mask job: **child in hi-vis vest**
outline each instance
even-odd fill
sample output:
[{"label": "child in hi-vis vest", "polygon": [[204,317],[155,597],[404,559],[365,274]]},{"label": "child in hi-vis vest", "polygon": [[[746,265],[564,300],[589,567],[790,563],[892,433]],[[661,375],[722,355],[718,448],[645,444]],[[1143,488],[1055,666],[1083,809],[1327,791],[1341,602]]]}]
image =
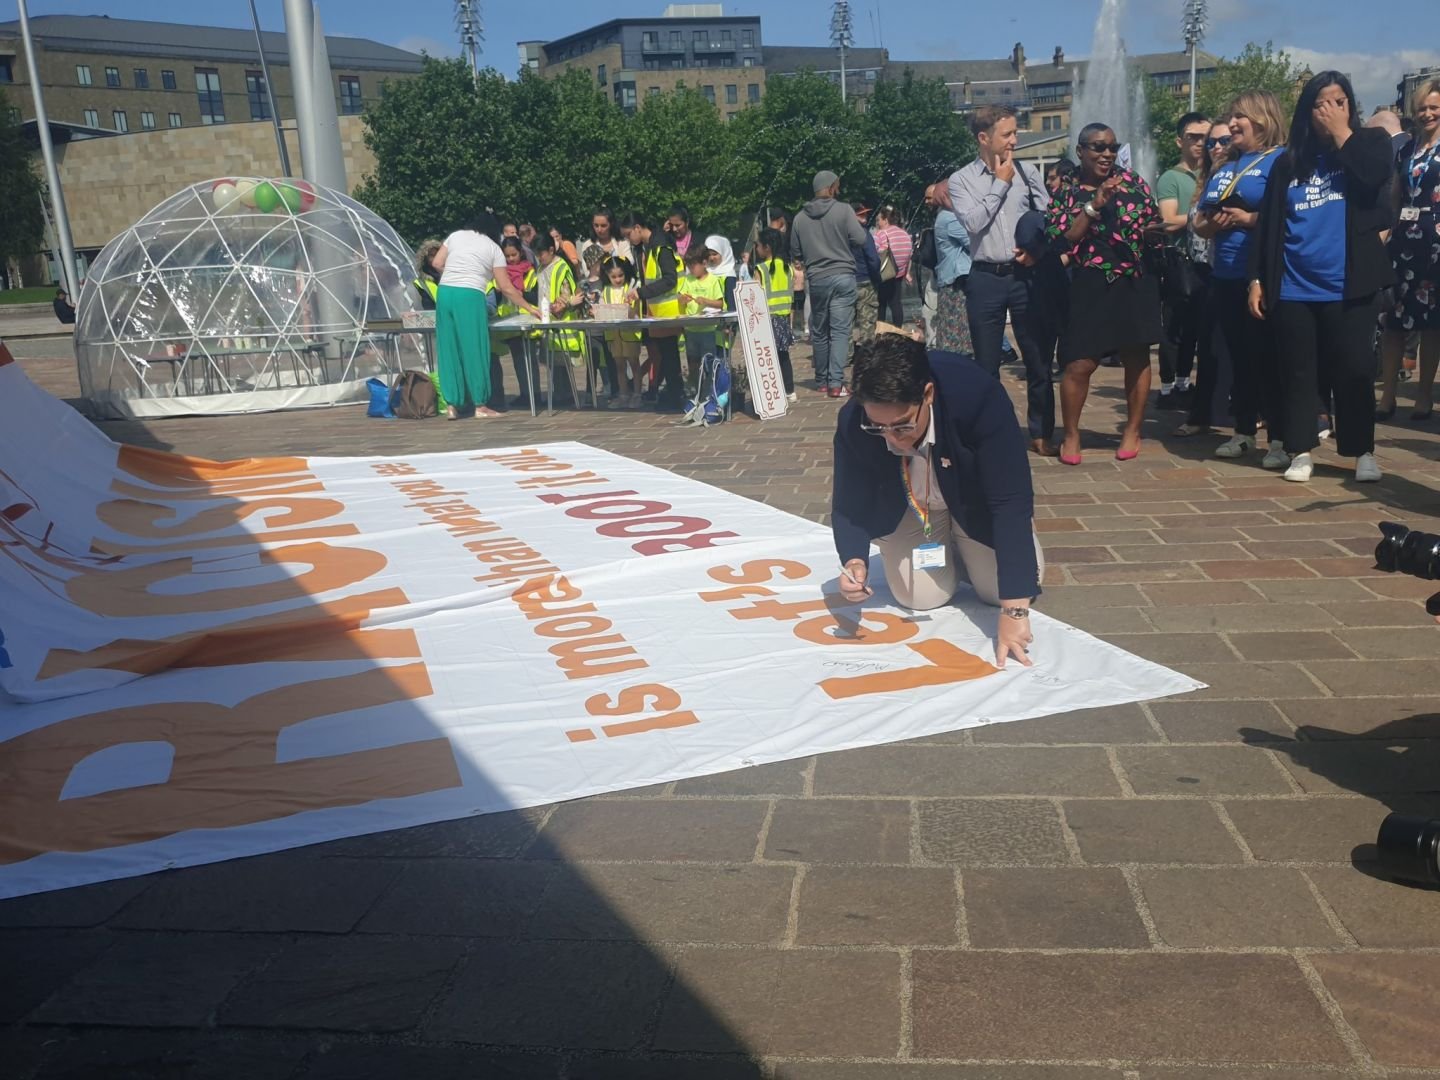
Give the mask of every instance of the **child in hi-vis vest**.
[{"label": "child in hi-vis vest", "polygon": [[[641,332],[632,330],[606,330],[605,343],[614,362],[615,395],[612,401],[613,408],[638,409],[642,407],[640,388],[640,359]],[[613,256],[605,259],[601,271],[603,282],[600,294],[601,301],[608,304],[626,304],[632,317],[637,314],[633,305],[628,305],[626,297],[635,277],[634,267],[628,259]]]},{"label": "child in hi-vis vest", "polygon": [[[712,251],[703,245],[692,245],[686,254],[687,275],[679,281],[678,292],[685,300],[684,315],[702,315],[725,310],[725,279],[719,275],[710,273],[708,263]],[[717,331],[723,333],[723,326],[713,322],[700,322],[686,326],[685,347],[688,382],[693,386],[698,382],[701,360],[707,353],[716,354],[719,348]]]},{"label": "child in hi-vis vest", "polygon": [[796,401],[793,372],[789,351],[794,342],[791,318],[793,301],[792,274],[791,267],[783,255],[784,238],[778,230],[767,228],[760,231],[755,247],[756,275],[765,289],[784,387],[790,402]]}]

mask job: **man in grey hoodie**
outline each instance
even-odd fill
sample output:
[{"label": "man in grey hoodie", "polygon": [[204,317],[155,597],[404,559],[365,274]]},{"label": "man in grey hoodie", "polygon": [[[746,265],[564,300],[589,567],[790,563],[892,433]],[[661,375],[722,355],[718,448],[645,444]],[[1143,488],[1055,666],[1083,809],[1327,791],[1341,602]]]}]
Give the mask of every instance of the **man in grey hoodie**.
[{"label": "man in grey hoodie", "polygon": [[815,175],[812,186],[816,197],[796,216],[792,228],[792,255],[804,268],[811,307],[811,337],[819,391],[833,398],[848,397],[844,376],[857,293],[855,249],[864,247],[867,235],[850,205],[838,201],[840,183],[836,174],[825,169]]}]

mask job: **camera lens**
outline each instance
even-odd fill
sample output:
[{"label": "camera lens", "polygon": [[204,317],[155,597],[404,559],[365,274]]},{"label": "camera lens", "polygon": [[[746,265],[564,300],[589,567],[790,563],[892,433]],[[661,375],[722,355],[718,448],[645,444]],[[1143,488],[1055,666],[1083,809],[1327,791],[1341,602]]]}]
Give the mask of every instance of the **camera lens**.
[{"label": "camera lens", "polygon": [[1375,557],[1378,568],[1388,573],[1395,573],[1399,568],[1399,555],[1401,547],[1409,533],[1409,528],[1394,522],[1380,522],[1379,527],[1383,537],[1375,549]]},{"label": "camera lens", "polygon": [[1378,833],[1376,843],[1383,872],[1394,879],[1440,888],[1440,819],[1429,820],[1420,817],[1391,813],[1383,820]]}]

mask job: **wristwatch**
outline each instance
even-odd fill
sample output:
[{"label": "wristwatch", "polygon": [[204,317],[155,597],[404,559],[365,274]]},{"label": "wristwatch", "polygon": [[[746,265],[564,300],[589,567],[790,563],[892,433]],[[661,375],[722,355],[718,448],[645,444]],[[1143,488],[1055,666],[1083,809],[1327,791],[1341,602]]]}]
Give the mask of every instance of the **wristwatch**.
[{"label": "wristwatch", "polygon": [[1001,607],[1001,613],[1013,619],[1021,620],[1030,618],[1030,609],[1026,607],[1016,606]]},{"label": "wristwatch", "polygon": [[1101,210],[1095,206],[1093,202],[1087,202],[1082,208],[1087,217],[1093,220],[1098,220],[1101,216]]}]

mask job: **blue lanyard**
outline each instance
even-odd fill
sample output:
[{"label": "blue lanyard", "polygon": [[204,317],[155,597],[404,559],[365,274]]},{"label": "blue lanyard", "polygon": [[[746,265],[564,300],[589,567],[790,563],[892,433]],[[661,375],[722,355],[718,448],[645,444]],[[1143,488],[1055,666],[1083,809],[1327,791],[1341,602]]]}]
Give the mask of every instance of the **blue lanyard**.
[{"label": "blue lanyard", "polygon": [[1423,188],[1424,176],[1435,159],[1436,152],[1440,147],[1440,141],[1431,144],[1428,150],[1422,155],[1417,153],[1411,157],[1407,173],[1407,186],[1412,203],[1419,197]]}]

